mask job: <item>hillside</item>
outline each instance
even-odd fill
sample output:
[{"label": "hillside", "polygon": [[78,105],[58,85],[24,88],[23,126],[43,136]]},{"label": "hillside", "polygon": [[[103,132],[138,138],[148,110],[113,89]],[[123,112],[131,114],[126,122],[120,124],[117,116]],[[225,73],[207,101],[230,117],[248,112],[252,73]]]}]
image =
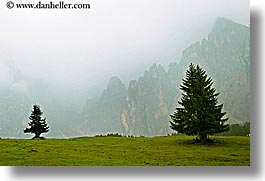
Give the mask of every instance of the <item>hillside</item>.
[{"label": "hillside", "polygon": [[186,136],[171,137],[138,138],[118,137],[94,137],[66,139],[29,140],[0,139],[0,165],[11,166],[98,166],[250,166],[250,137],[212,137],[215,141],[214,145],[199,145],[189,143],[193,138]]}]

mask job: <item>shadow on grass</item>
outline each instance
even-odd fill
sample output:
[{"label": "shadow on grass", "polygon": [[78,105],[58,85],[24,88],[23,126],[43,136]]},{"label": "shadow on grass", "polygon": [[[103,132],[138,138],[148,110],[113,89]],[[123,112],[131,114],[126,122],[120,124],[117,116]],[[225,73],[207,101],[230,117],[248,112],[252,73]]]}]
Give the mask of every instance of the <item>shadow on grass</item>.
[{"label": "shadow on grass", "polygon": [[201,140],[199,140],[195,138],[195,139],[186,140],[181,142],[179,140],[178,144],[180,145],[193,146],[197,146],[195,145],[200,146],[228,146],[232,144],[231,140],[215,139],[217,138],[206,139],[208,140],[204,143],[201,142]]}]

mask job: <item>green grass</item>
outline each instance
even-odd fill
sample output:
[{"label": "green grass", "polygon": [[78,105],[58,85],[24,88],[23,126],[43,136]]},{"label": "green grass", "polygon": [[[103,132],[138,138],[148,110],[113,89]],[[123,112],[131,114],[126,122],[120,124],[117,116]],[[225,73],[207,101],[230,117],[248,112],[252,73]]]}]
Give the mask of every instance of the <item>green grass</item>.
[{"label": "green grass", "polygon": [[250,166],[250,137],[222,136],[210,137],[216,141],[212,145],[191,144],[193,137],[183,136],[173,136],[171,137],[135,138],[117,137],[90,137],[67,139],[26,140],[18,139],[0,139],[0,165],[40,166],[46,165],[49,166],[99,166],[203,166]]}]

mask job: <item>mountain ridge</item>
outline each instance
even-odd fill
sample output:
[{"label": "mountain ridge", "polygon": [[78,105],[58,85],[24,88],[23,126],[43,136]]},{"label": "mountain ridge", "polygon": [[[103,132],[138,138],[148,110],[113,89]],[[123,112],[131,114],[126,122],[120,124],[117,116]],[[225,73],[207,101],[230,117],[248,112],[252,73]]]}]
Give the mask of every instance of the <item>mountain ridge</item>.
[{"label": "mountain ridge", "polygon": [[219,103],[224,103],[224,110],[228,112],[229,120],[230,123],[240,123],[249,121],[250,75],[250,58],[249,27],[237,23],[225,18],[218,18],[207,38],[195,43],[191,45],[182,52],[182,57],[179,63],[174,62],[170,63],[166,72],[163,66],[154,64],[141,76],[136,80],[130,81],[127,90],[125,104],[121,110],[120,116],[120,120],[122,127],[122,134],[129,135],[141,135],[150,136],[165,135],[173,132],[169,129],[169,115],[173,113],[174,109],[178,106],[178,101],[181,97],[181,93],[179,89],[181,82],[185,75],[185,71],[190,63],[198,64],[206,70],[208,75],[212,77],[214,81],[214,85],[221,94],[219,97]]}]

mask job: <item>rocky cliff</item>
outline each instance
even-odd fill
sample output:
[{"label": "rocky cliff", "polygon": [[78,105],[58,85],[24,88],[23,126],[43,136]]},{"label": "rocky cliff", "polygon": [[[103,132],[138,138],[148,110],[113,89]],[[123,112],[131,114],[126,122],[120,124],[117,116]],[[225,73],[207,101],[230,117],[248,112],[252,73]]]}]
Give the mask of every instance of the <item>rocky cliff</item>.
[{"label": "rocky cliff", "polygon": [[249,121],[250,107],[249,108],[250,94],[250,28],[236,23],[224,18],[218,18],[211,33],[209,35],[207,40],[203,39],[201,43],[196,43],[184,50],[182,58],[180,62],[181,67],[187,67],[192,62],[201,65],[213,79],[217,90],[221,93],[219,101],[220,103],[224,103],[224,108],[228,113],[230,123],[237,123]]},{"label": "rocky cliff", "polygon": [[120,120],[123,126],[123,133],[131,135],[164,135],[168,133],[168,128],[169,126],[167,121],[168,119],[169,113],[172,109],[171,103],[176,101],[173,101],[175,96],[176,90],[169,77],[167,73],[161,65],[154,64],[150,67],[149,71],[146,71],[143,76],[138,79],[138,81],[131,81],[127,91],[126,102],[121,112]]},{"label": "rocky cliff", "polygon": [[125,85],[121,81],[118,77],[112,77],[109,82],[107,88],[103,91],[99,100],[88,100],[82,114],[83,114],[84,118],[84,122],[80,125],[78,129],[81,134],[86,135],[104,134],[116,132],[120,133],[122,130],[122,126],[119,119],[121,110],[125,103],[126,91]]},{"label": "rocky cliff", "polygon": [[250,81],[250,31],[249,27],[238,24],[224,18],[218,18],[211,33],[209,33],[208,39],[204,39],[200,42],[195,43],[183,51],[182,58],[179,63],[170,63],[167,71],[160,65],[156,66],[155,64],[138,79],[130,82],[127,92],[126,102],[121,112],[120,118],[123,128],[123,133],[131,135],[145,135],[150,136],[167,134],[171,132],[169,125],[169,114],[173,113],[175,107],[177,107],[177,101],[181,96],[179,86],[187,68],[190,63],[198,64],[207,71],[208,75],[213,78],[217,91],[221,93],[219,97],[219,103],[224,103],[224,109],[227,113],[230,123],[240,123],[249,121]]},{"label": "rocky cliff", "polygon": [[214,86],[220,94],[219,99],[219,103],[224,103],[224,111],[226,111],[229,118],[229,123],[240,123],[249,121],[250,81],[250,31],[249,27],[238,24],[230,20],[223,18],[218,18],[207,38],[199,42],[193,44],[183,51],[182,57],[179,63],[174,62],[169,64],[167,71],[160,65],[153,64],[139,79],[130,81],[127,89],[117,77],[111,79],[107,89],[103,91],[101,98],[98,102],[88,101],[85,111],[85,124],[81,127],[92,129],[86,133],[95,133],[118,132],[127,135],[134,135],[138,136],[142,135],[149,136],[165,135],[173,131],[169,128],[170,115],[178,105],[178,101],[181,97],[180,86],[190,63],[198,64],[207,71],[208,76],[212,77],[214,82]]}]

